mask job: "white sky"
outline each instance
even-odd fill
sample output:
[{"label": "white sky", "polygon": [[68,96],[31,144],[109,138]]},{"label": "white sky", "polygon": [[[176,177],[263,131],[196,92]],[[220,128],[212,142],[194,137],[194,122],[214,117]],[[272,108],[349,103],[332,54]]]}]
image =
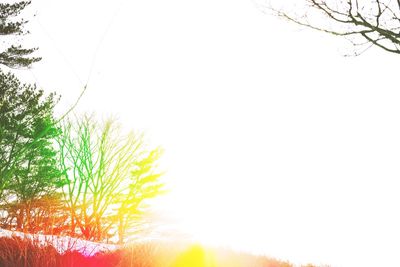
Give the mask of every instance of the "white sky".
[{"label": "white sky", "polygon": [[205,242],[227,245],[296,262],[326,263],[335,266],[399,266],[400,220],[399,168],[400,156],[400,90],[398,86],[398,56],[373,49],[359,57],[344,58],[342,54],[348,47],[346,42],[320,33],[303,30],[261,13],[251,0],[154,1],[80,1],[40,0],[31,7],[38,15],[28,25],[33,43],[39,46],[44,60],[30,72],[39,85],[49,91],[56,90],[63,98],[58,108],[60,113],[76,99],[89,76],[89,88],[78,109],[82,111],[96,112],[99,116],[116,114],[127,128],[146,131],[152,145],[162,145],[166,151],[162,164],[168,172],[165,179],[172,190],[159,205],[169,216],[177,219],[183,228]]}]

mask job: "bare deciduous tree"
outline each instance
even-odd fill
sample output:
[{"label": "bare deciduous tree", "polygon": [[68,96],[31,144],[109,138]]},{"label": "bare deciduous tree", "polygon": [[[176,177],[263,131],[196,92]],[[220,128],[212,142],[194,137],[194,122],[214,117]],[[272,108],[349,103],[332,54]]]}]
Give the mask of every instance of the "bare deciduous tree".
[{"label": "bare deciduous tree", "polygon": [[138,219],[134,216],[138,214],[143,200],[156,196],[161,192],[162,185],[159,181],[160,174],[156,174],[153,170],[161,149],[147,150],[144,144],[142,135],[131,133],[127,135],[122,135],[117,125],[112,119],[100,125],[91,118],[87,116],[75,123],[68,121],[64,124],[63,131],[59,139],[60,161],[63,174],[68,181],[64,189],[64,197],[69,210],[70,235],[80,236],[88,240],[103,241],[118,235],[121,242],[132,221]]}]

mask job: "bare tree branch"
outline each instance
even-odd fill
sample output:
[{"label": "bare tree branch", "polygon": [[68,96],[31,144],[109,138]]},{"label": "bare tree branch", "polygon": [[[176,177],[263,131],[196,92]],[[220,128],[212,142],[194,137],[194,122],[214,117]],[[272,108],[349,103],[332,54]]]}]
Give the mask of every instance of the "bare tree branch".
[{"label": "bare tree branch", "polygon": [[[268,8],[277,16],[305,27],[339,36],[349,37],[352,44],[363,44],[366,46],[358,45],[353,46],[358,50],[355,54],[360,54],[369,49],[372,45],[380,48],[392,53],[400,54],[400,0],[393,2],[389,0],[378,0],[364,1],[360,2],[356,0],[303,0],[303,3],[308,6],[301,15],[298,10],[280,10],[271,5]],[[360,42],[363,38],[366,42]]]}]

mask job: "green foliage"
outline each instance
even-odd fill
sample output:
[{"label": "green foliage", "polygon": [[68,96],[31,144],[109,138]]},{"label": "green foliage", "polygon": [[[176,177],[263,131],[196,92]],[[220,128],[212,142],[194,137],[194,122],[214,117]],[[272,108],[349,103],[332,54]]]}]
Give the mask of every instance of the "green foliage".
[{"label": "green foliage", "polygon": [[142,135],[131,133],[124,136],[115,122],[110,119],[101,125],[88,116],[74,122],[66,120],[61,134],[58,139],[61,168],[65,177],[68,182],[63,191],[70,214],[70,235],[79,236],[89,240],[102,241],[117,235],[121,243],[126,233],[138,220],[144,200],[157,196],[161,191],[162,185],[159,181],[160,174],[154,171],[155,164],[159,157],[160,149],[147,150],[144,144]]},{"label": "green foliage", "polygon": [[[23,19],[18,19],[20,14],[32,1],[20,1],[20,2],[9,4],[11,3],[0,3],[0,36],[9,36],[22,35],[28,33],[24,29],[24,25],[28,22]],[[0,52],[0,64],[4,65],[11,68],[21,68],[30,67],[34,63],[39,61],[42,59],[39,57],[30,57],[31,54],[35,52],[38,48],[32,48],[28,49],[24,48],[19,44],[13,44],[8,47],[2,52]]]},{"label": "green foliage", "polygon": [[[38,89],[34,86],[23,84],[12,74],[6,74],[0,71],[0,201],[1,207],[7,211],[8,216],[7,220],[11,224],[11,228],[19,230],[27,230],[29,224],[34,224],[31,220],[35,215],[36,208],[41,199],[53,198],[57,189],[63,184],[56,160],[56,152],[53,147],[54,139],[59,133],[59,129],[55,125],[53,114],[53,108],[56,102],[55,94],[45,97],[43,91]],[[16,216],[10,219],[12,215]]]}]

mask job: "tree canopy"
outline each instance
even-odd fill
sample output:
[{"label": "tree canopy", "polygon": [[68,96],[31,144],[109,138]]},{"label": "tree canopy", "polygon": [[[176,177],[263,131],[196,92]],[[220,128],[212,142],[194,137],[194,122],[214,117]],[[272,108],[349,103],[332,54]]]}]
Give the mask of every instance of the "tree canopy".
[{"label": "tree canopy", "polygon": [[[163,192],[163,185],[160,181],[161,173],[156,171],[156,164],[161,154],[161,148],[148,149],[144,144],[143,135],[132,133],[122,135],[113,119],[100,124],[90,117],[84,116],[73,121],[65,118],[75,107],[86,88],[82,92],[77,101],[64,115],[56,120],[53,115],[54,107],[58,101],[57,96],[53,93],[47,95],[35,85],[23,84],[14,74],[3,72],[0,68],[0,227],[29,233],[66,234],[96,241],[108,241],[111,236],[123,243],[130,231],[140,229],[142,213],[145,209],[147,200],[156,196]],[[21,36],[29,33],[23,28],[27,22],[19,16],[32,1],[20,1],[13,3],[0,3],[0,64],[9,68],[28,68],[42,58],[32,56],[37,48],[25,48],[20,44]]]}]

